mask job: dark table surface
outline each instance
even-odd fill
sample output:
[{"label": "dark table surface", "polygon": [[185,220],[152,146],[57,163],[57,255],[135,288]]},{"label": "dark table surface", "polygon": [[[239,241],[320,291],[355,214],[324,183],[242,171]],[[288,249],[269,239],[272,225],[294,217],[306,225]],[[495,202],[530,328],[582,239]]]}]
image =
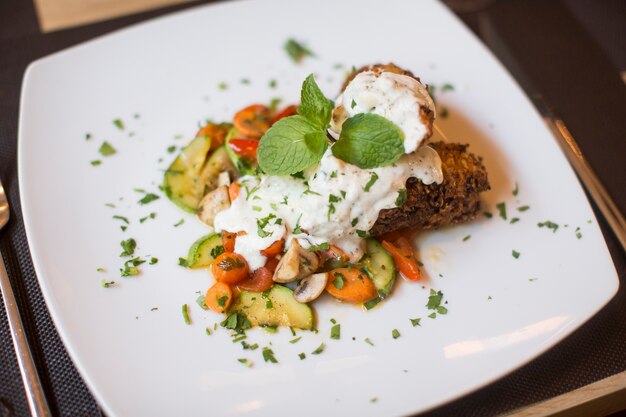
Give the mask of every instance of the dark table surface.
[{"label": "dark table surface", "polygon": [[[541,93],[565,121],[592,165],[622,210],[626,211],[626,88],[623,77],[626,72],[626,2],[622,0],[502,0],[492,2],[481,10],[460,13],[461,17],[492,49],[529,93]],[[20,208],[16,160],[18,108],[22,77],[26,66],[35,59],[102,34],[149,18],[204,2],[172,7],[48,34],[41,34],[31,0],[1,0],[0,5],[0,176],[11,203],[11,221],[6,230],[0,232],[0,245],[48,397],[55,415],[68,416],[97,416],[102,414],[71,362],[56,332],[46,309],[34,272],[25,236]],[[494,384],[426,414],[430,416],[483,416],[496,415],[561,394],[626,370],[626,291],[623,284],[616,297],[596,316],[549,352]],[[29,415],[3,306],[0,310],[0,417]],[[597,215],[622,283],[626,278],[626,256],[604,221]]]}]

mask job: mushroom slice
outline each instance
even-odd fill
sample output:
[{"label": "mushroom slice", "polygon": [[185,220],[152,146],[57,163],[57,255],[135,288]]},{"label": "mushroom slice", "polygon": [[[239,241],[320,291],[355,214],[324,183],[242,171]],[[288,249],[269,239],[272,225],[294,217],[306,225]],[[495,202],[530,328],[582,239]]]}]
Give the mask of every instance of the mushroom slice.
[{"label": "mushroom slice", "polygon": [[218,176],[218,178],[217,183],[218,187],[231,185],[231,181],[229,172],[227,171],[222,171]]},{"label": "mushroom slice", "polygon": [[319,266],[319,260],[316,254],[305,249],[299,244],[298,239],[293,239],[290,247],[280,261],[273,276],[273,282],[286,283],[298,280],[306,277],[312,274]]},{"label": "mushroom slice", "polygon": [[317,273],[305,278],[300,281],[294,292],[294,299],[300,303],[307,303],[312,301],[319,297],[324,290],[327,284],[329,273],[324,272],[322,273]]},{"label": "mushroom slice", "polygon": [[218,213],[230,207],[231,204],[227,186],[224,185],[219,187],[205,195],[199,204],[199,209],[197,213],[197,218],[202,222],[210,226],[213,226],[215,217]]}]

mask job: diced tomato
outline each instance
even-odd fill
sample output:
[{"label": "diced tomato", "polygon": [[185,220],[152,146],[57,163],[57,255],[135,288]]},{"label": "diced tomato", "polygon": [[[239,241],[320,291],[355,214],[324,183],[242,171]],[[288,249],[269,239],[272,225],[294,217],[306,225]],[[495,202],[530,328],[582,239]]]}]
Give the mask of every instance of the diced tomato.
[{"label": "diced tomato", "polygon": [[354,303],[362,303],[370,300],[374,298],[378,295],[377,291],[371,279],[366,274],[355,268],[339,268],[331,271],[326,288],[331,295],[339,300]]},{"label": "diced tomato", "polygon": [[207,292],[205,296],[205,305],[212,310],[218,313],[222,313],[227,310],[231,303],[233,298],[233,294],[231,288],[227,284],[220,282],[216,282]]},{"label": "diced tomato", "polygon": [[274,257],[282,253],[284,246],[285,241],[284,239],[280,239],[275,242],[267,248],[260,251],[262,255],[266,256],[267,257]]},{"label": "diced tomato", "polygon": [[271,111],[267,106],[260,104],[255,104],[247,107],[235,114],[233,121],[234,125],[241,134],[250,138],[259,138],[271,127]]},{"label": "diced tomato", "polygon": [[283,110],[275,116],[272,122],[272,124],[276,123],[279,120],[283,118],[297,114],[297,107],[299,106],[294,105],[290,105]]},{"label": "diced tomato", "polygon": [[222,241],[224,248],[226,252],[234,252],[236,239],[237,235],[236,233],[231,233],[223,230],[222,235]]},{"label": "diced tomato", "polygon": [[252,159],[257,159],[257,150],[259,145],[259,141],[255,139],[233,138],[228,143],[229,148],[233,150],[233,152],[242,157]]},{"label": "diced tomato", "polygon": [[261,292],[269,289],[274,285],[273,278],[273,273],[267,267],[262,267],[257,269],[252,273],[251,277],[239,282],[238,288],[242,290],[253,291],[257,291]]},{"label": "diced tomato", "polygon": [[240,184],[236,181],[235,181],[230,184],[228,191],[231,203],[238,197],[240,189]]}]

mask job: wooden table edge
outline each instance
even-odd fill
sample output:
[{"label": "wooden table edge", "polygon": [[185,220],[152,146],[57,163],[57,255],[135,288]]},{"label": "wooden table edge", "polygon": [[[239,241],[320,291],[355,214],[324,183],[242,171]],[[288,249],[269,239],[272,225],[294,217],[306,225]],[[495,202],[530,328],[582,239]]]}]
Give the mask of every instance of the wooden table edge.
[{"label": "wooden table edge", "polygon": [[626,409],[626,371],[617,374],[547,400],[519,408],[503,415],[507,417],[541,417],[545,416],[572,417],[586,417],[605,416]]}]

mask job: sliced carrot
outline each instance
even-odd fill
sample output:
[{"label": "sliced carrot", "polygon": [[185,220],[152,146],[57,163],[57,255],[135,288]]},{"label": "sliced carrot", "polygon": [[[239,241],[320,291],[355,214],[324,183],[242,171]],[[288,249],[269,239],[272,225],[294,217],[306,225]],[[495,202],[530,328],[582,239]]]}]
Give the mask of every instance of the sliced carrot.
[{"label": "sliced carrot", "polygon": [[250,277],[242,281],[237,285],[239,289],[243,290],[252,291],[256,291],[260,292],[265,291],[269,289],[274,285],[273,278],[273,273],[267,267],[262,267],[255,270]]},{"label": "sliced carrot", "polygon": [[236,181],[232,182],[228,189],[228,193],[230,198],[231,204],[238,196],[240,191],[240,187],[239,182]]},{"label": "sliced carrot", "polygon": [[232,285],[239,283],[248,277],[249,273],[249,267],[244,257],[236,253],[230,252],[224,252],[213,261],[211,268],[213,276],[217,281]]},{"label": "sliced carrot", "polygon": [[201,136],[208,136],[211,138],[211,142],[210,149],[212,150],[224,144],[227,135],[230,129],[230,124],[221,124],[207,123],[206,125],[200,128],[196,134],[196,137]]},{"label": "sliced carrot", "polygon": [[362,303],[371,300],[377,296],[377,291],[371,279],[366,274],[355,268],[339,268],[331,271],[326,289],[330,294],[339,300],[354,303]]},{"label": "sliced carrot", "polygon": [[403,237],[398,237],[393,244],[385,240],[382,241],[382,245],[391,255],[395,263],[399,270],[407,279],[415,281],[420,280],[421,274],[418,266],[416,262],[413,250],[407,239]]},{"label": "sliced carrot", "polygon": [[267,257],[274,257],[282,253],[283,251],[285,241],[284,239],[280,239],[275,242],[265,249],[261,250],[261,254]]},{"label": "sliced carrot", "polygon": [[276,123],[279,120],[285,117],[291,116],[297,114],[297,105],[290,105],[276,115],[272,121],[272,124]]},{"label": "sliced carrot", "polygon": [[226,252],[234,252],[237,234],[235,233],[231,233],[223,230],[222,235],[222,241],[224,248]]},{"label": "sliced carrot", "polygon": [[231,303],[233,298],[233,294],[230,286],[224,283],[220,282],[215,282],[213,286],[206,292],[205,299],[205,305],[212,310],[218,313],[222,313],[227,310]]},{"label": "sliced carrot", "polygon": [[236,113],[233,120],[234,126],[238,129],[239,133],[247,137],[258,139],[271,127],[271,111],[267,106],[260,104],[255,104],[245,108]]}]

